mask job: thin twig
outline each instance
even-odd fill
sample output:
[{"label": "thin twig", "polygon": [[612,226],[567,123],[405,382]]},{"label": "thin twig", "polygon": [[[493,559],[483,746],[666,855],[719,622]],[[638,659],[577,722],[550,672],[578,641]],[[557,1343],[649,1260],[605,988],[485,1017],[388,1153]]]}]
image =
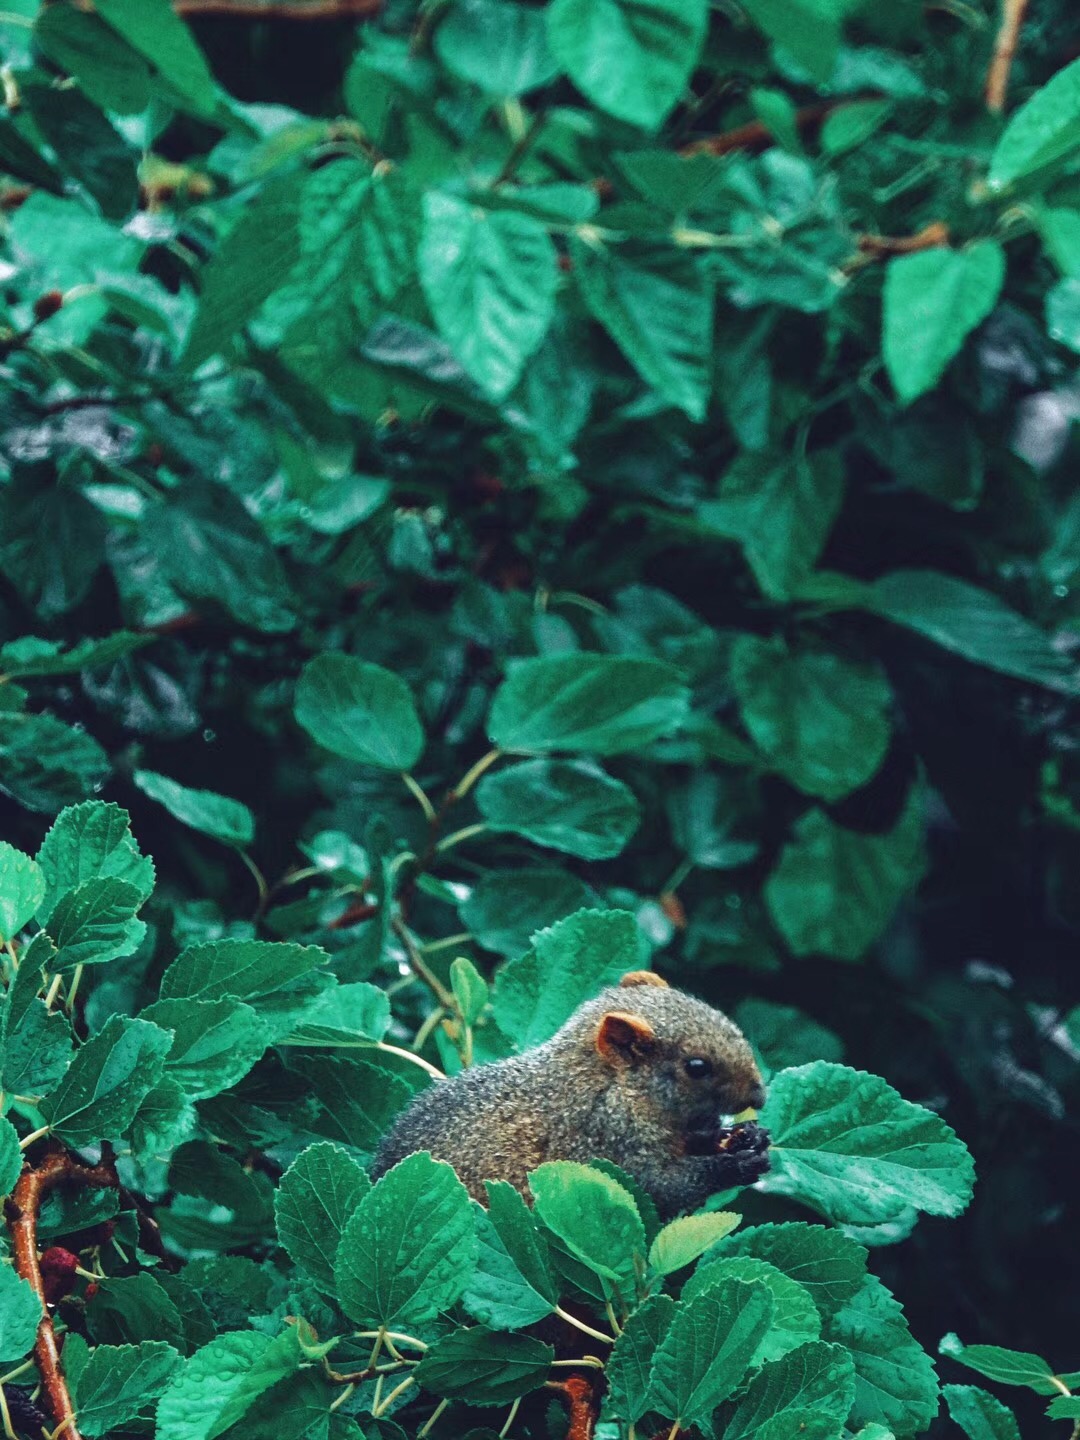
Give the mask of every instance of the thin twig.
[{"label": "thin twig", "polygon": [[223,15],[256,20],[281,19],[310,20],[331,20],[375,15],[382,7],[382,0],[270,0],[270,4],[262,0],[173,0],[173,10],[183,15]]},{"label": "thin twig", "polygon": [[120,1188],[111,1152],[103,1149],[103,1157],[97,1166],[88,1166],[75,1160],[63,1149],[53,1148],[37,1164],[25,1167],[9,1202],[7,1216],[13,1244],[15,1270],[20,1277],[28,1281],[40,1300],[43,1312],[35,1344],[35,1354],[50,1412],[64,1440],[83,1440],[76,1426],[74,1408],[61,1365],[60,1354],[52,1318],[46,1305],[44,1285],[37,1248],[37,1229],[41,1206],[46,1196],[58,1187],[73,1185]]},{"label": "thin twig", "polygon": [[442,983],[426,963],[420,951],[403,920],[399,916],[395,916],[391,923],[394,932],[401,942],[413,973],[430,988],[441,1006],[445,1009],[452,1012],[455,1008],[453,995]]},{"label": "thin twig", "polygon": [[1029,0],[1002,0],[1002,16],[987,74],[984,93],[987,109],[994,114],[1000,114],[1004,110],[1012,64],[1018,47],[1019,35],[1028,8]]}]

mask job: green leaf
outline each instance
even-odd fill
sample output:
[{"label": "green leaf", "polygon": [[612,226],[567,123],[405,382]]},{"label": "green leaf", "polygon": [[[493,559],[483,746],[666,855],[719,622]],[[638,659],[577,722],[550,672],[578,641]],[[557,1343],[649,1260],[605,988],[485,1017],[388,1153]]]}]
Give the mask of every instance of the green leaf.
[{"label": "green leaf", "polygon": [[[107,666],[152,642],[154,637],[127,631],[119,631],[98,639],[88,638],[78,642],[66,650],[57,642],[28,637],[9,642],[0,648],[0,671],[9,678],[22,678],[71,674]],[[72,10],[66,13],[74,15],[83,13]],[[43,14],[58,13],[46,10]]]},{"label": "green leaf", "polygon": [[508,751],[528,753],[558,750],[580,750],[599,755],[612,755],[639,748],[679,727],[687,714],[689,694],[671,667],[650,659],[588,653],[578,653],[518,661],[494,695],[487,730],[493,743]]},{"label": "green leaf", "polygon": [[580,91],[600,109],[628,123],[654,131],[679,100],[698,61],[706,32],[708,8],[704,0],[690,0],[682,5],[672,0],[567,0],[554,0],[547,13],[549,43],[555,56]]},{"label": "green leaf", "polygon": [[12,940],[35,914],[45,895],[46,885],[44,873],[35,861],[6,842],[0,841],[0,941]]},{"label": "green leaf", "polygon": [[[624,245],[617,251],[575,239],[569,244],[574,276],[586,306],[618,346],[629,363],[662,400],[699,422],[705,419],[711,387],[710,356],[713,332],[713,285],[709,274],[688,253],[648,244]],[[612,0],[586,0],[590,3],[610,4]]]},{"label": "green leaf", "polygon": [[255,818],[249,807],[238,801],[210,791],[189,788],[166,776],[145,770],[136,770],[132,777],[136,786],[152,799],[164,806],[174,817],[192,828],[230,845],[245,849],[254,840]]},{"label": "green leaf", "polygon": [[935,386],[960,350],[966,337],[994,308],[1005,277],[1005,254],[996,241],[982,240],[963,250],[930,249],[894,258],[889,264],[885,280],[882,349],[886,368],[901,403],[905,405]]},{"label": "green leaf", "polygon": [[775,1306],[771,1293],[764,1285],[728,1280],[678,1307],[653,1360],[650,1390],[650,1406],[670,1418],[677,1419],[683,1429],[706,1421],[712,1413],[739,1385],[771,1322]]},{"label": "green leaf", "polygon": [[988,180],[992,189],[1001,189],[1073,154],[1077,147],[1077,124],[1080,119],[1080,61],[1075,60],[1056,73],[1012,115],[991,156]]},{"label": "green leaf", "polygon": [[109,1277],[101,1282],[87,1310],[87,1321],[91,1337],[99,1342],[139,1344],[146,1340],[166,1341],[181,1349],[184,1343],[184,1333],[178,1309],[156,1277],[145,1269],[136,1274],[122,1277]]},{"label": "green leaf", "polygon": [[923,635],[944,648],[991,669],[1071,694],[1077,690],[1076,668],[1066,657],[1053,647],[1049,636],[990,592],[936,571],[898,570],[882,576],[867,589],[867,609]]},{"label": "green leaf", "polygon": [[343,1229],[371,1188],[367,1173],[346,1150],[335,1144],[319,1142],[302,1151],[282,1177],[275,1195],[275,1213],[279,1240],[295,1264],[310,1275],[321,1288],[334,1294],[334,1264]]},{"label": "green leaf", "polygon": [[676,1303],[670,1296],[658,1294],[648,1298],[631,1313],[614,1345],[606,1369],[610,1401],[620,1417],[634,1425],[647,1412],[651,1402],[650,1386],[651,1369],[656,1351],[666,1335],[676,1311]]},{"label": "green leaf", "polygon": [[668,1275],[682,1269],[697,1259],[712,1245],[735,1229],[742,1217],[732,1212],[716,1211],[679,1217],[663,1227],[653,1241],[649,1249],[648,1262],[651,1269],[661,1275]]},{"label": "green leaf", "polygon": [[486,1007],[489,997],[489,985],[468,957],[460,956],[452,960],[449,972],[452,992],[463,1022],[468,1026],[474,1025]]},{"label": "green leaf", "polygon": [[42,1318],[42,1305],[29,1282],[19,1277],[11,1265],[3,1263],[0,1267],[0,1354],[8,1359],[23,1355],[34,1346],[39,1322]]},{"label": "green leaf", "polygon": [[507,963],[497,975],[493,1001],[494,1014],[500,1029],[523,1050],[550,1038],[580,1005],[606,986],[617,984],[623,974],[641,968],[644,955],[643,940],[632,915],[625,911],[582,910],[533,936],[533,948],[521,959]]},{"label": "green leaf", "polygon": [[474,1214],[477,1230],[478,1249],[476,1267],[461,1300],[469,1314],[494,1330],[515,1330],[550,1315],[558,1299],[558,1289],[553,1280],[548,1249],[535,1220],[518,1191],[506,1181],[487,1181],[488,1211],[476,1204]]},{"label": "green leaf", "polygon": [[775,1305],[773,1320],[754,1357],[755,1365],[776,1360],[809,1342],[817,1340],[821,1332],[821,1315],[809,1291],[795,1280],[766,1261],[750,1256],[732,1256],[713,1259],[697,1268],[683,1288],[682,1299],[688,1301],[730,1278],[747,1282],[761,1282],[772,1292]]},{"label": "green leaf", "polygon": [[95,15],[65,5],[43,7],[34,19],[34,40],[45,56],[75,77],[84,93],[100,107],[121,114],[138,114],[146,109],[151,99],[151,73],[147,60],[117,37],[117,33]]},{"label": "green leaf", "polygon": [[79,965],[103,963],[133,953],[142,941],[146,926],[134,916],[141,903],[140,891],[136,886],[114,877],[99,877],[85,882],[61,896],[50,917],[47,927],[58,951],[51,962],[55,971],[68,971]]},{"label": "green leaf", "polygon": [[630,1193],[614,1179],[586,1165],[567,1161],[553,1161],[540,1166],[528,1176],[537,1217],[570,1249],[571,1253],[602,1278],[612,1283],[625,1300],[634,1293],[635,1281],[648,1251],[643,1223]]},{"label": "green leaf", "polygon": [[[13,1126],[7,1119],[0,1119],[0,1197],[9,1195],[15,1187],[22,1169],[23,1158],[18,1135]],[[0,1351],[0,1355],[8,1353]]]},{"label": "green leaf", "polygon": [[296,1326],[275,1339],[254,1331],[236,1331],[219,1335],[182,1364],[158,1403],[156,1440],[215,1440],[244,1416],[260,1396],[272,1386],[296,1372],[300,1364],[308,1358],[299,1347]]},{"label": "green leaf", "polygon": [[411,1326],[433,1318],[457,1301],[469,1280],[476,1258],[476,1242],[469,1196],[450,1166],[423,1152],[407,1157],[383,1176],[363,1200],[343,1230],[335,1266],[336,1289],[342,1308],[351,1319],[363,1325]]},{"label": "green leaf", "polygon": [[[120,1346],[100,1345],[91,1350],[75,1381],[73,1392],[80,1430],[89,1436],[102,1436],[132,1420],[161,1394],[180,1360],[178,1352],[169,1344],[159,1341],[145,1341],[140,1344]],[[65,1371],[71,1376],[67,1353],[69,1341],[65,1345]]]},{"label": "green leaf", "polygon": [[338,1056],[302,1054],[288,1059],[289,1069],[302,1076],[310,1085],[318,1102],[318,1112],[308,1122],[311,1130],[329,1139],[340,1141],[369,1156],[374,1153],[383,1134],[414,1094],[406,1080],[383,1065],[374,1065],[352,1054]]},{"label": "green leaf", "polygon": [[972,1440],[1022,1440],[1016,1419],[1006,1405],[978,1387],[954,1384],[943,1386],[942,1391],[951,1419]]},{"label": "green leaf", "polygon": [[147,0],[134,8],[124,0],[102,0],[95,7],[96,11],[128,44],[145,57],[189,109],[198,116],[209,118],[217,107],[217,89],[206,61],[186,25],[165,0]]},{"label": "green leaf", "polygon": [[131,834],[129,815],[117,805],[96,800],[65,808],[44,838],[38,856],[47,884],[47,893],[38,917],[42,924],[47,925],[61,896],[93,878],[116,878],[138,890],[141,904],[152,893],[155,877],[153,862],[140,854],[138,846]]},{"label": "green leaf", "polygon": [[271,1033],[267,1024],[252,1007],[232,998],[209,1000],[185,998],[158,1001],[141,1011],[141,1017],[174,1033],[165,1064],[166,1074],[180,1085],[191,1100],[208,1098],[238,1083],[254,1066],[270,1043]]},{"label": "green leaf", "polygon": [[975,1170],[969,1152],[949,1126],[935,1113],[903,1099],[882,1078],[843,1066],[820,1061],[774,1075],[760,1121],[771,1133],[771,1172],[758,1184],[764,1190],[797,1198],[834,1222],[870,1225],[891,1219],[908,1205],[929,1214],[956,1216],[970,1202]]},{"label": "green leaf", "polygon": [[866,1271],[866,1250],[835,1229],[802,1222],[764,1224],[742,1229],[718,1244],[714,1257],[747,1256],[762,1259],[800,1284],[811,1296],[823,1317],[831,1315],[861,1288]]},{"label": "green leaf", "polygon": [[540,345],[553,317],[558,275],[556,253],[543,225],[528,216],[508,211],[486,211],[450,195],[430,190],[424,197],[424,226],[418,256],[420,280],[439,329],[468,373],[494,402],[504,399],[516,385],[526,361]]},{"label": "green leaf", "polygon": [[72,1034],[70,1025],[63,1014],[48,1010],[42,1000],[36,998],[43,985],[43,966],[51,968],[55,950],[47,936],[40,934],[24,949],[19,969],[9,985],[0,1004],[0,1051],[2,1058],[0,1069],[0,1087],[14,1094],[41,1095],[50,1091],[67,1067],[72,1053]]},{"label": "green leaf", "polygon": [[1041,1356],[1028,1352],[1021,1352],[990,1345],[964,1345],[954,1333],[948,1333],[939,1343],[939,1353],[967,1366],[997,1383],[1025,1386],[1042,1395],[1061,1395],[1061,1388],[1053,1379],[1055,1372]]},{"label": "green leaf", "polygon": [[855,1399],[855,1377],[852,1359],[840,1345],[813,1341],[762,1368],[751,1380],[744,1394],[735,1405],[725,1410],[723,1419],[725,1440],[753,1440],[766,1433],[764,1427],[773,1423],[782,1427],[775,1433],[768,1431],[773,1440],[780,1440],[780,1435],[803,1434],[800,1412],[807,1409],[824,1412],[833,1418],[835,1427],[846,1418]]},{"label": "green leaf", "polygon": [[531,868],[517,870],[494,870],[483,875],[458,909],[462,921],[479,945],[505,956],[519,957],[528,948],[533,934],[554,924],[597,901],[595,893],[581,880],[563,870]]},{"label": "green leaf", "polygon": [[752,997],[735,1007],[734,1018],[770,1070],[778,1070],[803,1064],[816,1059],[839,1061],[843,1058],[844,1045],[837,1035],[794,1007]]},{"label": "green leaf", "polygon": [[765,884],[765,897],[771,917],[795,955],[827,954],[850,961],[858,960],[885,929],[902,897],[909,893],[924,871],[922,791],[915,787],[893,830],[881,835],[851,831],[833,823],[822,810],[810,810],[796,823],[794,839],[784,847],[779,863]]},{"label": "green leaf", "polygon": [[867,782],[881,765],[891,737],[888,711],[892,694],[880,671],[850,663],[829,650],[792,652],[780,637],[768,640],[741,634],[732,651],[732,677],[744,724],[768,762],[803,792],[834,801]]},{"label": "green leaf", "polygon": [[475,85],[486,93],[503,99],[520,95],[549,82],[558,73],[558,65],[548,48],[544,11],[504,0],[455,0],[435,31],[433,48],[442,64],[459,79]]},{"label": "green leaf", "polygon": [[31,810],[54,814],[65,805],[82,799],[91,791],[102,786],[111,771],[107,753],[93,737],[62,722],[51,714],[25,715],[6,714],[0,736],[0,790]]},{"label": "green leaf", "polygon": [[835,66],[841,39],[840,23],[849,7],[843,0],[746,0],[746,10],[753,22],[776,43],[786,50],[819,81],[828,80]]},{"label": "green leaf", "polygon": [[938,1384],[931,1359],[911,1335],[901,1306],[876,1276],[867,1275],[862,1289],[847,1301],[828,1322],[825,1336],[845,1346],[855,1365],[856,1397],[849,1422],[853,1428],[868,1423],[887,1425],[898,1437],[924,1432],[938,1412]]},{"label": "green leaf", "polygon": [[481,1407],[506,1404],[544,1385],[555,1350],[534,1337],[490,1330],[482,1326],[456,1329],[431,1345],[414,1371],[416,1382],[439,1396],[466,1400],[469,1405]]},{"label": "green leaf", "polygon": [[378,1042],[383,1038],[390,1024],[390,1002],[385,991],[366,981],[335,985],[321,992],[303,1008],[288,1036],[287,1043],[317,1047],[354,1046],[357,1041]]},{"label": "green leaf", "polygon": [[1046,300],[1046,312],[1047,328],[1051,338],[1065,345],[1075,352],[1080,352],[1080,276],[1067,276],[1049,291]]},{"label": "green leaf", "polygon": [[171,1033],[147,1021],[114,1016],[80,1048],[53,1093],[40,1103],[41,1115],[52,1131],[68,1144],[76,1148],[121,1135],[130,1126],[144,1098],[163,1076],[164,1062],[172,1041]]},{"label": "green leaf", "polygon": [[189,946],[169,966],[162,977],[160,991],[161,999],[184,999],[213,1000],[225,998],[254,1002],[284,989],[327,961],[327,953],[316,946],[304,946],[290,942],[226,939]]},{"label": "green leaf", "polygon": [[521,835],[541,845],[589,860],[610,859],[622,851],[640,823],[640,807],[631,789],[588,762],[536,759],[484,777],[476,790],[476,802],[481,814],[492,829]]},{"label": "green leaf", "polygon": [[321,746],[344,759],[389,770],[408,771],[418,761],[424,747],[424,734],[409,687],[399,676],[384,668],[344,654],[323,654],[306,664],[297,686],[295,709],[297,721]]},{"label": "green leaf", "polygon": [[844,470],[836,451],[816,451],[803,458],[766,452],[742,454],[724,471],[716,498],[701,502],[697,507],[698,518],[707,531],[738,541],[763,592],[772,599],[786,599],[813,570],[840,508],[844,492]]}]

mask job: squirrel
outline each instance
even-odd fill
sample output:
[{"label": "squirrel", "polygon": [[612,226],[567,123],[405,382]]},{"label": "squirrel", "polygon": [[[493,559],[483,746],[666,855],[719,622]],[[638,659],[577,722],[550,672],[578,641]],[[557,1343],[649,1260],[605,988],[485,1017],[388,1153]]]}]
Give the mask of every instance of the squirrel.
[{"label": "squirrel", "polygon": [[652,1197],[663,1219],[698,1207],[716,1190],[751,1183],[769,1168],[767,1131],[752,1123],[721,1130],[721,1117],[760,1107],[766,1094],[751,1048],[740,1030],[727,1016],[700,1000],[673,988],[652,971],[634,971],[578,1008],[552,1038],[527,1053],[465,1070],[419,1093],[397,1119],[377,1150],[371,1174],[376,1179],[408,1154],[423,1150],[452,1165],[474,1199],[485,1202],[484,1179],[509,1181],[528,1199],[527,1174],[546,1161],[603,1159],[618,1165]]}]

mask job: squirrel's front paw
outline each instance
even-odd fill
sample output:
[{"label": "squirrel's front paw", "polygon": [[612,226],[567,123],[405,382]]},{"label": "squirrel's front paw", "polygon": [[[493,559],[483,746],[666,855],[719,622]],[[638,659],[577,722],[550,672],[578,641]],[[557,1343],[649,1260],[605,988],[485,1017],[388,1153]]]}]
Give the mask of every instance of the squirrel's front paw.
[{"label": "squirrel's front paw", "polygon": [[768,1153],[770,1140],[768,1131],[754,1122],[747,1122],[720,1131],[717,1137],[715,1152],[719,1161],[725,1185],[749,1186],[771,1168]]}]

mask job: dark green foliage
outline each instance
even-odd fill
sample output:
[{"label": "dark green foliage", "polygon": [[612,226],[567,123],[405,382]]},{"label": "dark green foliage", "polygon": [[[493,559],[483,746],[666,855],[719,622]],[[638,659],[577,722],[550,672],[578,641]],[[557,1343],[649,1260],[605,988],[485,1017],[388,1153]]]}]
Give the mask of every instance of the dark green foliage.
[{"label": "dark green foliage", "polygon": [[[596,1370],[550,1367],[574,1337],[608,1365],[603,1434],[667,1435],[676,1422],[718,1439],[908,1435],[938,1424],[937,1347],[950,1422],[977,1440],[1074,1424],[1077,1261],[1073,1114],[1080,1096],[1077,582],[1080,577],[1076,372],[1080,336],[1080,20],[1064,0],[1030,6],[999,114],[984,94],[1000,20],[998,0],[941,5],[863,0],[393,0],[366,22],[205,17],[188,24],[163,0],[9,0],[0,19],[5,106],[0,125],[0,1189],[67,1147],[88,1162],[115,1149],[118,1185],[58,1185],[42,1203],[37,1242],[79,1256],[58,1309],[69,1385],[85,1436],[345,1440],[560,1434],[544,1383]],[[621,972],[650,966],[738,1016],[770,1076],[774,1166],[762,1183],[663,1229],[647,1197],[613,1166],[544,1166],[532,1207],[498,1185],[481,1211],[445,1165],[414,1157],[372,1186],[365,1169],[387,1125],[433,1076],[532,1047]],[[28,1283],[0,1265],[0,1357],[12,1371],[29,1355],[41,1310]]]}]

